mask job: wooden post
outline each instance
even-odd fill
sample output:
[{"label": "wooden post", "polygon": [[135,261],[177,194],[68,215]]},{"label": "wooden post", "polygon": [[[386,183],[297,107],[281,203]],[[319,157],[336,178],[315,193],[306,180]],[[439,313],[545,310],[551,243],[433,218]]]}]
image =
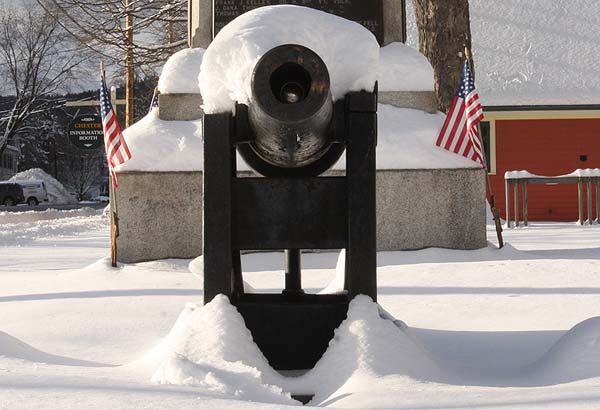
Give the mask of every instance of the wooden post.
[{"label": "wooden post", "polygon": [[600,177],[597,177],[596,180],[596,223],[600,225]]},{"label": "wooden post", "polygon": [[131,0],[125,0],[126,23],[125,28],[125,49],[126,57],[125,55],[126,95],[126,105],[125,126],[128,127],[133,124],[134,112],[134,74],[133,51],[133,17],[131,13]]},{"label": "wooden post", "polygon": [[[117,251],[116,240],[118,236],[118,221],[116,199],[114,183],[114,176],[109,162],[109,189],[111,224],[111,267],[117,267]],[[103,84],[106,85],[105,70],[103,62],[100,62],[100,68],[101,76]],[[111,89],[111,100],[116,101],[116,91],[113,93]]]},{"label": "wooden post", "polygon": [[110,93],[111,103],[115,112],[115,115],[119,114],[118,113],[118,106],[117,91],[116,87],[112,86],[110,90]]},{"label": "wooden post", "polygon": [[115,190],[114,185],[114,180],[112,175],[109,176],[109,196],[110,200],[111,230],[111,267],[117,267],[117,261],[118,257],[117,252],[117,246],[116,242],[119,234],[118,229],[118,224],[117,203]]},{"label": "wooden post", "polygon": [[528,226],[528,180],[526,179],[524,180],[523,181],[522,189],[523,201],[523,218],[524,226]]},{"label": "wooden post", "polygon": [[[493,216],[498,241],[500,250],[504,246],[504,242],[502,234],[502,228],[498,210],[496,206],[491,184],[485,151],[484,148],[481,151],[486,179],[486,186],[490,196],[489,203],[490,209]],[[474,77],[474,72],[472,56],[469,47],[465,46],[465,56],[467,59],[471,73]],[[481,145],[483,147],[483,135],[480,123],[478,121],[477,125],[477,129]],[[404,0],[402,4],[403,10],[403,19],[405,23],[406,12],[405,3]],[[406,39],[406,32],[404,29],[404,42]]]},{"label": "wooden post", "polygon": [[519,193],[518,195],[519,180],[515,180],[514,183],[514,217],[515,227],[519,227],[519,210],[518,212],[519,203],[518,199]]},{"label": "wooden post", "polygon": [[593,221],[592,200],[592,180],[590,176],[587,180],[587,219],[590,226],[593,225]]},{"label": "wooden post", "polygon": [[580,225],[584,225],[584,219],[583,212],[584,214],[583,197],[583,183],[581,178],[579,178],[578,183],[578,221]]},{"label": "wooden post", "polygon": [[506,223],[508,228],[511,228],[510,211],[510,180],[506,179],[505,180],[505,217]]}]

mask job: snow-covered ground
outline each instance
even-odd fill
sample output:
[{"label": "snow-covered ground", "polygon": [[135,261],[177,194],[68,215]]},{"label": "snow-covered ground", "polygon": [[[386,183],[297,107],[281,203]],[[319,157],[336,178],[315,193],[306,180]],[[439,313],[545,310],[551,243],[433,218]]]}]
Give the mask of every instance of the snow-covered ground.
[{"label": "snow-covered ground", "polygon": [[[311,405],[334,408],[387,409],[530,408],[600,408],[600,319],[586,320],[600,315],[600,225],[581,227],[574,224],[536,223],[529,227],[504,231],[508,245],[502,250],[495,249],[495,232],[488,226],[489,248],[473,251],[432,249],[378,254],[379,304],[404,324],[382,319],[375,305],[363,298],[356,301],[325,357],[314,370],[299,378],[282,377],[269,368],[248,338],[237,313],[223,298],[206,307],[200,307],[202,279],[189,272],[189,260],[165,260],[110,268],[107,259],[109,251],[108,220],[99,210],[0,213],[0,409],[79,408],[117,409],[284,409],[295,405],[285,393],[316,393]],[[278,291],[283,285],[283,257],[279,254],[255,254],[244,256],[245,279],[259,291]],[[337,254],[305,254],[303,283],[309,292],[318,292],[334,278]]]}]

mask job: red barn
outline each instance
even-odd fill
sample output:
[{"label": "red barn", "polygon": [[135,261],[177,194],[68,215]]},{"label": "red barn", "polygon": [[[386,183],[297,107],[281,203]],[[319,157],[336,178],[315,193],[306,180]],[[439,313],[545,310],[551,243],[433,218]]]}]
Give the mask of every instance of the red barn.
[{"label": "red barn", "polygon": [[[483,129],[488,157],[491,183],[501,214],[505,216],[504,172],[516,170],[526,170],[534,174],[549,176],[568,174],[579,168],[600,168],[600,29],[600,6],[593,0],[550,0],[504,1],[469,0],[476,87],[480,94],[485,114]],[[576,221],[578,217],[577,185],[556,185],[550,186],[530,185],[528,191],[530,221]],[[418,49],[418,36],[412,3],[407,1],[407,44]]]},{"label": "red barn", "polygon": [[[485,121],[483,127],[487,148],[491,183],[501,215],[505,215],[505,199],[504,172],[516,170],[525,170],[538,175],[553,176],[567,174],[579,168],[600,168],[600,105],[569,106],[488,106],[485,110]],[[574,221],[578,219],[577,185],[532,185],[528,187],[529,205],[529,221]],[[511,205],[511,215],[515,214]]]},{"label": "red barn", "polygon": [[[503,2],[497,1],[471,0],[470,7],[476,82],[485,111],[485,129],[492,186],[500,211],[505,215],[504,172],[515,170],[526,170],[534,174],[549,176],[568,174],[579,168],[600,168],[600,29],[600,7],[595,1],[567,0],[556,1],[536,0]],[[578,216],[577,185],[530,185],[528,190],[529,204],[529,221],[576,221]]]}]

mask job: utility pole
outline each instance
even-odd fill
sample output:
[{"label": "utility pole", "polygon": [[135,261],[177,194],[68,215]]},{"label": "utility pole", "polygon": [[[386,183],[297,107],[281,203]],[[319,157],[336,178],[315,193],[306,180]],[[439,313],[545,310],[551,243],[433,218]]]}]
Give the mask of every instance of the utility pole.
[{"label": "utility pole", "polygon": [[125,86],[126,92],[126,103],[125,126],[128,127],[133,124],[134,112],[134,75],[133,52],[133,17],[131,13],[131,0],[125,0],[126,23],[125,32],[126,36],[125,41],[126,62],[125,60],[126,82]]}]

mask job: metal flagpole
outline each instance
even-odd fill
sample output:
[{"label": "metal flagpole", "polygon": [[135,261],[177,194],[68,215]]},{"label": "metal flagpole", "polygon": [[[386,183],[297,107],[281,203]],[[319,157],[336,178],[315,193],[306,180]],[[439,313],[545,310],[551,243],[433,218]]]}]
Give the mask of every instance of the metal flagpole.
[{"label": "metal flagpole", "polygon": [[[108,158],[108,153],[106,153],[107,157],[107,162],[109,170],[109,201],[111,221],[111,267],[117,267],[117,249],[116,240],[118,236],[118,225],[117,202],[115,192],[113,171]],[[102,61],[100,64],[101,76],[104,86],[106,84],[104,65]]]},{"label": "metal flagpole", "polygon": [[[495,200],[491,185],[489,174],[487,167],[487,160],[486,156],[485,149],[482,149],[482,154],[484,165],[485,172],[486,176],[486,182],[487,190],[489,193],[490,198],[489,201],[490,208],[492,213],[495,225],[499,246],[499,248],[503,248],[504,244],[502,233],[503,229],[500,221],[499,212],[495,204]],[[472,57],[471,53],[468,47],[465,46],[465,56],[469,63],[469,67],[472,74],[474,76]],[[478,121],[477,126],[477,131],[483,142],[483,135],[481,129],[480,123]]]}]

